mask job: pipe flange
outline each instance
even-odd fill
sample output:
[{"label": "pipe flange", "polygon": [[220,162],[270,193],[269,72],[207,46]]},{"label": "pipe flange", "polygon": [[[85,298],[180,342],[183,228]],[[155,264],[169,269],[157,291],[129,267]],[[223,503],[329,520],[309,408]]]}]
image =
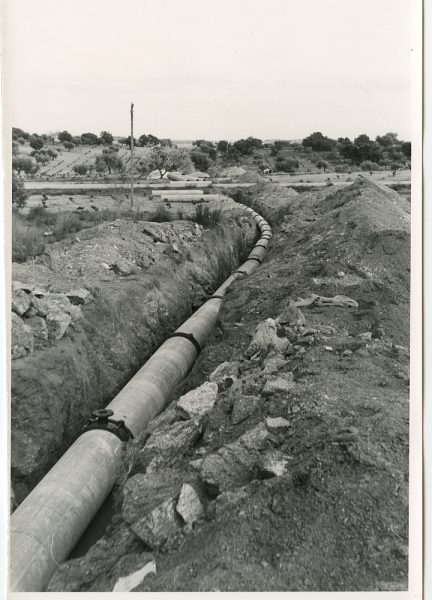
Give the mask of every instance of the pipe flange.
[{"label": "pipe flange", "polygon": [[115,413],[109,409],[100,409],[92,411],[93,418],[90,418],[83,426],[81,433],[96,429],[101,429],[112,433],[118,437],[121,441],[126,442],[134,438],[132,433],[123,420],[116,420],[109,418]]}]

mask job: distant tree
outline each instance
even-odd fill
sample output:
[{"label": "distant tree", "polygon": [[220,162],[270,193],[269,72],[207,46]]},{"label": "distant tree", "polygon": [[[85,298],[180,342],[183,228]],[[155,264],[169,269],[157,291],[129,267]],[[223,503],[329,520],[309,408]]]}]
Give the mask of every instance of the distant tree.
[{"label": "distant tree", "polygon": [[53,159],[57,157],[58,156],[58,152],[52,149],[48,149],[46,152],[48,156]]},{"label": "distant tree", "polygon": [[66,150],[70,152],[75,146],[74,142],[66,141],[63,144],[63,146]]},{"label": "distant tree", "polygon": [[43,165],[47,163],[51,160],[51,158],[46,151],[43,150],[37,151],[36,150],[31,153],[31,156],[35,159],[38,164],[42,164]]},{"label": "distant tree", "polygon": [[59,133],[58,134],[58,140],[63,143],[66,142],[70,142],[74,141],[72,135],[66,130]]},{"label": "distant tree", "polygon": [[196,169],[200,171],[207,171],[210,166],[211,162],[208,154],[197,149],[192,151],[190,156],[193,163]]},{"label": "distant tree", "polygon": [[42,137],[36,134],[32,134],[30,138],[29,139],[29,143],[32,148],[36,150],[40,150],[44,145],[44,141]]},{"label": "distant tree", "polygon": [[254,151],[262,147],[262,140],[250,136],[245,139],[240,139],[233,143],[233,147],[242,155],[253,155]]},{"label": "distant tree", "polygon": [[160,140],[155,136],[151,134],[146,135],[146,134],[140,136],[138,140],[137,145],[142,147],[151,146],[156,146],[160,144]]},{"label": "distant tree", "polygon": [[13,140],[12,143],[12,155],[15,156],[19,153],[20,149],[19,144],[18,142]]},{"label": "distant tree", "polygon": [[18,141],[19,141],[19,137],[20,138],[24,140],[28,140],[30,138],[30,134],[19,128],[12,127],[12,139]]},{"label": "distant tree", "polygon": [[12,167],[20,176],[21,172],[28,174],[32,174],[38,169],[34,161],[30,157],[24,156],[17,156],[12,158]]},{"label": "distant tree", "polygon": [[93,133],[89,132],[88,132],[81,134],[80,138],[83,145],[98,145],[99,143],[99,139],[97,135]]},{"label": "distant tree", "polygon": [[73,171],[78,175],[86,175],[88,171],[89,170],[87,165],[83,164],[73,165]]},{"label": "distant tree", "polygon": [[161,146],[151,147],[149,153],[142,157],[139,168],[142,172],[147,174],[156,169],[159,173],[161,179],[168,171],[183,170],[189,170],[191,167],[191,161],[188,150]]},{"label": "distant tree", "polygon": [[218,151],[223,154],[224,154],[228,151],[229,145],[228,141],[224,140],[220,140],[217,144],[217,151]]},{"label": "distant tree", "polygon": [[14,172],[12,175],[12,203],[15,208],[19,209],[25,207],[27,200],[27,195],[24,189],[24,185],[23,183]]},{"label": "distant tree", "polygon": [[367,160],[369,161],[363,161],[360,165],[361,170],[367,171],[371,172],[376,171],[380,169],[380,167],[377,163]]},{"label": "distant tree", "polygon": [[108,148],[103,150],[102,154],[98,155],[95,160],[95,168],[97,172],[101,173],[107,170],[110,175],[114,171],[119,171],[124,167],[123,162],[119,156],[118,156],[117,152]]},{"label": "distant tree", "polygon": [[294,159],[278,157],[276,160],[276,168],[278,171],[287,172],[293,172],[297,169],[299,168],[299,164],[298,160]]},{"label": "distant tree", "polygon": [[[129,136],[125,138],[121,138],[119,141],[120,143],[129,147],[130,149],[131,147],[131,136]],[[137,144],[137,141],[134,136],[134,146],[138,145]]]},{"label": "distant tree", "polygon": [[317,168],[321,169],[322,167],[324,173],[326,170],[329,166],[327,162],[322,160],[319,160],[316,164]]},{"label": "distant tree", "polygon": [[410,159],[411,157],[411,142],[403,142],[401,146],[401,151],[406,157]]},{"label": "distant tree", "polygon": [[333,149],[336,144],[336,141],[323,135],[321,132],[315,132],[308,136],[303,139],[302,144],[305,147],[311,147],[315,151],[328,151]]},{"label": "distant tree", "polygon": [[163,138],[165,139],[160,139],[160,144],[165,147],[169,147],[170,148],[174,146],[172,140],[169,138]]},{"label": "distant tree", "polygon": [[102,131],[100,134],[99,138],[101,143],[104,145],[111,145],[114,140],[114,138],[112,134],[106,131]]},{"label": "distant tree", "polygon": [[376,142],[382,146],[387,147],[393,146],[394,145],[398,143],[398,134],[396,133],[390,132],[382,136],[377,136],[376,138]]}]

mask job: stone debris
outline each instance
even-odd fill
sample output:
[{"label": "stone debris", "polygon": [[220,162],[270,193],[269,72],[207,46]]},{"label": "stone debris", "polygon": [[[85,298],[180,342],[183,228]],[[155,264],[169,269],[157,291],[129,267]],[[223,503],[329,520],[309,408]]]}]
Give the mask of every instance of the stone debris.
[{"label": "stone debris", "polygon": [[333,347],[329,346],[324,346],[324,350],[329,352],[333,352],[334,351]]},{"label": "stone debris", "polygon": [[151,549],[156,550],[161,548],[168,539],[178,533],[181,528],[181,522],[175,508],[176,504],[175,498],[170,498],[155,508],[149,513],[134,523],[131,527],[132,531]]},{"label": "stone debris", "polygon": [[130,592],[140,584],[144,579],[148,575],[152,573],[156,575],[156,563],[154,559],[151,559],[142,567],[138,570],[124,577],[121,577],[116,583],[112,591],[115,592]]},{"label": "stone debris", "polygon": [[146,514],[150,512],[165,500],[178,496],[182,487],[182,480],[178,471],[174,469],[161,469],[151,473],[137,474],[128,479],[123,489],[122,515],[126,522],[131,524],[143,517]]},{"label": "stone debris", "polygon": [[277,332],[277,324],[275,320],[269,318],[258,324],[251,342],[245,353],[248,358],[259,352],[263,356],[268,355],[270,351],[274,351],[278,353],[283,353],[292,347],[288,339],[278,337]]},{"label": "stone debris", "polygon": [[269,432],[278,434],[279,433],[284,433],[287,429],[291,427],[291,423],[287,420],[282,417],[266,417],[265,422],[266,426]]},{"label": "stone debris", "polygon": [[336,334],[336,330],[335,328],[331,326],[321,325],[319,328],[319,332],[323,335],[331,336],[332,335]]},{"label": "stone debris", "polygon": [[366,341],[367,340],[371,340],[372,338],[372,332],[369,331],[367,332],[360,333],[356,336],[359,338]]},{"label": "stone debris", "polygon": [[282,354],[277,354],[267,358],[264,362],[263,374],[269,375],[273,374],[277,372],[287,365],[287,361]]},{"label": "stone debris", "polygon": [[295,302],[295,306],[300,307],[312,307],[316,306],[321,307],[330,306],[341,307],[358,308],[358,303],[353,299],[343,295],[337,295],[331,298],[317,295],[315,294],[311,294],[304,299],[300,298]]},{"label": "stone debris", "polygon": [[218,392],[218,385],[214,382],[206,382],[197,388],[190,391],[179,399],[176,406],[181,415],[189,419],[203,419],[212,409],[216,401]]},{"label": "stone debris", "polygon": [[71,317],[67,313],[57,310],[48,313],[46,317],[46,325],[49,339],[58,340],[62,338],[71,322]]},{"label": "stone debris", "polygon": [[295,387],[295,383],[291,379],[291,381],[286,378],[279,377],[275,379],[267,381],[263,389],[262,394],[264,396],[270,396],[276,394],[287,393]]},{"label": "stone debris", "polygon": [[90,292],[86,289],[81,288],[79,289],[73,290],[67,293],[66,296],[69,300],[71,304],[76,305],[88,304],[92,297]]},{"label": "stone debris", "polygon": [[296,305],[293,301],[290,301],[289,304],[283,311],[276,320],[276,321],[282,325],[300,326],[304,326],[306,324],[306,320],[302,312]]},{"label": "stone debris", "polygon": [[35,345],[36,347],[42,343],[48,341],[48,330],[46,325],[46,321],[42,317],[34,316],[34,317],[26,319],[26,323],[32,330],[35,341]]},{"label": "stone debris", "polygon": [[200,472],[200,476],[207,492],[210,496],[214,497],[224,491],[245,485],[255,477],[256,471],[256,463],[257,457],[251,452],[237,443],[225,445],[216,452],[205,457],[201,466]]},{"label": "stone debris", "polygon": [[217,366],[216,369],[210,374],[209,379],[210,382],[214,382],[219,385],[225,383],[228,378],[233,382],[238,379],[239,375],[239,362],[235,361],[231,362],[226,361]]},{"label": "stone debris", "polygon": [[287,473],[288,458],[278,450],[269,450],[262,454],[258,462],[259,473],[262,477],[266,478],[273,477],[278,477],[283,475]]},{"label": "stone debris", "polygon": [[139,453],[139,459],[142,465],[149,471],[153,471],[158,468],[171,466],[181,459],[183,454],[193,447],[200,436],[202,432],[202,425],[192,420],[188,420],[174,423],[168,427],[156,431],[151,435],[143,449]]},{"label": "stone debris", "polygon": [[239,396],[234,402],[231,415],[231,422],[235,425],[243,421],[247,418],[251,416],[256,413],[262,401],[259,397],[255,396]]},{"label": "stone debris", "polygon": [[192,525],[197,521],[204,517],[204,509],[198,495],[193,487],[189,484],[185,483],[182,487],[176,507],[176,511],[183,519],[187,525]]},{"label": "stone debris", "polygon": [[34,338],[32,330],[23,320],[19,315],[12,311],[11,349],[12,355],[12,359],[16,359],[24,357],[28,354],[33,352],[34,348]]},{"label": "stone debris", "polygon": [[30,302],[29,295],[22,289],[18,289],[12,293],[12,311],[19,315],[19,316],[23,316],[30,307]]}]

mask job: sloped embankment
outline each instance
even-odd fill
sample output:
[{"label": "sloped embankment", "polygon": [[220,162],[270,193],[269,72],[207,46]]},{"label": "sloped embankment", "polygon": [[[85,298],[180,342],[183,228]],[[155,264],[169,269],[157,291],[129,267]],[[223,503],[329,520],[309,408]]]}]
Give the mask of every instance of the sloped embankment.
[{"label": "sloped embankment", "polygon": [[51,245],[48,252],[33,264],[15,264],[13,270],[14,288],[12,302],[12,443],[11,454],[13,487],[18,503],[67,448],[93,410],[105,406],[163,341],[237,266],[254,240],[257,231],[248,218],[235,211],[226,213],[222,226],[207,230],[195,224],[181,221],[168,223],[136,223],[120,220],[80,232],[77,237]]},{"label": "sloped embankment", "polygon": [[125,449],[125,475],[117,492],[117,512],[103,538],[82,557],[67,561],[52,578],[48,591],[110,591],[120,583],[133,591],[208,591],[403,590],[407,588],[408,557],[408,418],[409,352],[407,346],[409,323],[409,220],[407,203],[395,193],[364,180],[336,193],[330,188],[287,200],[286,212],[291,213],[275,232],[267,259],[253,276],[235,282],[226,297],[221,313],[221,328],[202,353],[187,381],[178,388],[178,400],[150,424],[147,434]]}]

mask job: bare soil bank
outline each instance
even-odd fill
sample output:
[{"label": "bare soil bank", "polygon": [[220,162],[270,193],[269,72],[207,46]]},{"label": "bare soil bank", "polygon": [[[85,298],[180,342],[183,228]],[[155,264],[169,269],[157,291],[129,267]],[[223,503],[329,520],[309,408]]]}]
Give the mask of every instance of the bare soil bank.
[{"label": "bare soil bank", "polygon": [[253,242],[257,232],[250,219],[235,210],[226,212],[222,226],[209,230],[190,222],[153,223],[117,221],[82,231],[66,240],[50,245],[48,250],[33,263],[14,264],[13,323],[12,400],[12,478],[16,501],[20,502],[67,448],[93,410],[107,404],[170,333],[176,329],[237,266]]},{"label": "bare soil bank", "polygon": [[343,190],[330,189],[281,199],[275,213],[274,198],[266,215],[266,184],[257,184],[246,199],[276,226],[267,259],[253,276],[234,282],[221,310],[221,327],[202,353],[189,377],[177,390],[177,398],[211,380],[195,394],[202,413],[193,413],[191,396],[175,402],[149,426],[147,435],[130,445],[125,457],[130,477],[120,482],[115,494],[116,512],[105,534],[84,556],[65,562],[51,580],[48,591],[112,591],[119,578],[135,573],[154,558],[157,571],[133,586],[134,591],[230,591],[407,590],[408,555],[409,280],[410,259],[409,204],[395,192],[363,180]]}]

